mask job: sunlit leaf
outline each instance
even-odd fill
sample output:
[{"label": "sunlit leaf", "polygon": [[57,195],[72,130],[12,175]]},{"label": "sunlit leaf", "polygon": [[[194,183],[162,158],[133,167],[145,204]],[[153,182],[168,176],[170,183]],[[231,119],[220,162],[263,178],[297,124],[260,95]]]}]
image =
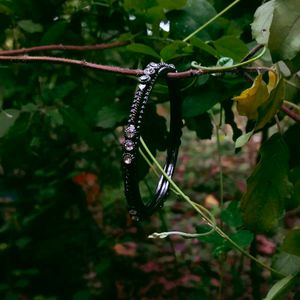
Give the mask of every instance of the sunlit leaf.
[{"label": "sunlit leaf", "polygon": [[272,23],[270,29],[270,34],[269,38],[268,47],[270,50],[273,58],[277,61],[281,59],[285,59],[292,60],[300,50],[300,9],[299,0],[275,0],[275,4],[274,9]]},{"label": "sunlit leaf", "polygon": [[250,132],[243,134],[236,139],[235,144],[235,148],[239,148],[244,146],[249,140],[253,134],[253,131],[250,131]]},{"label": "sunlit leaf", "polygon": [[240,115],[247,116],[249,120],[250,119],[256,119],[258,115],[258,107],[262,105],[267,99],[269,94],[268,93],[267,85],[265,83],[262,78],[261,74],[255,78],[253,85],[249,88],[245,90],[238,96],[233,97],[233,100],[237,102],[237,109]]},{"label": "sunlit leaf", "polygon": [[263,300],[282,300],[286,299],[287,296],[293,287],[294,283],[295,283],[296,277],[291,275],[289,275],[287,276],[275,283],[269,291],[265,299]]},{"label": "sunlit leaf", "polygon": [[253,36],[257,41],[259,43],[268,45],[271,52],[272,57],[275,61],[288,59],[289,60],[293,59],[299,52],[300,48],[300,34],[299,30],[300,24],[300,6],[298,0],[271,0],[259,7],[256,12],[254,21],[252,25],[252,32]]},{"label": "sunlit leaf", "polygon": [[258,232],[265,232],[270,230],[276,226],[280,217],[283,213],[284,207],[284,200],[291,195],[292,189],[292,185],[288,179],[288,162],[289,156],[288,149],[283,139],[280,134],[274,134],[269,140],[264,143],[260,151],[260,160],[255,169],[247,181],[247,190],[241,200],[241,208],[244,222],[248,229]]},{"label": "sunlit leaf", "polygon": [[253,36],[259,44],[267,44],[269,39],[270,32],[270,28],[272,21],[273,17],[273,13],[275,4],[275,0],[271,0],[258,7],[254,15],[254,21],[251,26],[252,30],[252,34]]},{"label": "sunlit leaf", "polygon": [[0,138],[4,136],[13,125],[18,117],[19,117],[20,111],[15,109],[8,109],[4,111],[1,111],[0,114]]},{"label": "sunlit leaf", "polygon": [[22,20],[18,22],[19,27],[20,27],[25,31],[29,33],[43,32],[43,26],[41,24],[35,23],[31,20]]}]

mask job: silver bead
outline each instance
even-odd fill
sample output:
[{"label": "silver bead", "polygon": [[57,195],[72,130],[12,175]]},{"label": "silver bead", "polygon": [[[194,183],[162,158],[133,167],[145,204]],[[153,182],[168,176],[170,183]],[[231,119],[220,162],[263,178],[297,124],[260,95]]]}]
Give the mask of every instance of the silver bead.
[{"label": "silver bead", "polygon": [[132,125],[132,124],[128,126],[125,130],[125,134],[128,138],[132,138],[134,137],[136,133],[136,129],[134,125]]},{"label": "silver bead", "polygon": [[134,142],[131,140],[126,140],[124,144],[124,148],[128,151],[132,151],[134,148]]},{"label": "silver bead", "polygon": [[133,160],[133,156],[132,155],[127,153],[127,155],[126,153],[123,157],[123,162],[128,165],[131,164],[132,160]]}]

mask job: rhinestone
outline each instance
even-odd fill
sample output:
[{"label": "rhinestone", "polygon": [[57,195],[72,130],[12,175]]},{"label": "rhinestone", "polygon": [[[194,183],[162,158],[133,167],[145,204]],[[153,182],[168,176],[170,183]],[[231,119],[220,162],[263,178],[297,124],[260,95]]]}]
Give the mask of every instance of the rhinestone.
[{"label": "rhinestone", "polygon": [[134,142],[130,140],[126,140],[124,146],[124,148],[128,151],[132,151],[134,148]]},{"label": "rhinestone", "polygon": [[131,124],[131,125],[128,126],[125,130],[125,135],[129,138],[133,138],[135,136],[136,132],[135,126]]},{"label": "rhinestone", "polygon": [[141,219],[137,216],[131,216],[131,219],[134,221],[138,221]]},{"label": "rhinestone", "polygon": [[129,209],[129,214],[132,215],[137,215],[137,211],[133,209],[131,209],[130,211]]},{"label": "rhinestone", "polygon": [[147,82],[151,80],[151,77],[148,75],[143,75],[139,77],[139,81],[143,83]]},{"label": "rhinestone", "polygon": [[146,88],[146,84],[139,84],[138,88],[140,89],[138,90],[144,90]]},{"label": "rhinestone", "polygon": [[124,163],[128,165],[131,164],[133,158],[132,155],[127,153],[127,154],[124,155],[123,158]]},{"label": "rhinestone", "polygon": [[150,67],[156,68],[159,67],[159,64],[152,62],[148,64],[147,67],[147,68]]},{"label": "rhinestone", "polygon": [[155,73],[155,68],[154,68],[150,66],[151,67],[147,67],[144,71],[144,74],[149,75],[151,75]]}]

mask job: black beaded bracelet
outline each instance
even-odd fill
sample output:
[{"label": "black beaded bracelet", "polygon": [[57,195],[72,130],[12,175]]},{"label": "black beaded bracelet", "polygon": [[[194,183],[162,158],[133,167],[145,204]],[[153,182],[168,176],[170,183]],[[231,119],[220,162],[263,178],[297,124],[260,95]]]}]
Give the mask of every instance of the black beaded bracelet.
[{"label": "black beaded bracelet", "polygon": [[138,179],[137,180],[138,151],[140,143],[140,137],[143,118],[145,107],[147,103],[152,89],[158,77],[165,77],[167,82],[169,91],[170,103],[170,127],[167,145],[167,152],[164,170],[170,178],[173,175],[176,163],[178,151],[181,142],[182,126],[182,101],[180,95],[180,91],[172,79],[166,77],[166,74],[170,72],[176,72],[175,66],[170,64],[162,63],[149,63],[144,70],[143,74],[139,76],[139,84],[133,100],[127,125],[124,131],[124,139],[122,160],[125,194],[128,205],[128,209],[132,219],[137,221],[151,215],[158,209],[163,206],[164,201],[168,194],[169,184],[168,180],[163,176],[161,176],[158,183],[153,197],[148,203],[144,204],[141,198]]}]

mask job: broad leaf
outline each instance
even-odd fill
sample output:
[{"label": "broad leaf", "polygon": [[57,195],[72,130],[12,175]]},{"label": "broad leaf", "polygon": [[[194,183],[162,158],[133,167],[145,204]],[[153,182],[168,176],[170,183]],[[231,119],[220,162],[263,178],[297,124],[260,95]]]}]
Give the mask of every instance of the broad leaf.
[{"label": "broad leaf", "polygon": [[269,38],[268,47],[270,50],[273,58],[277,61],[281,59],[283,60],[285,59],[292,60],[300,50],[300,5],[299,0],[275,0],[275,5],[273,15],[272,23],[270,29],[270,34]]},{"label": "broad leaf", "polygon": [[238,227],[242,225],[242,221],[241,214],[240,210],[238,206],[239,202],[237,201],[231,201],[228,206],[224,209],[222,210],[221,214],[221,218],[223,222],[230,226],[234,227]]},{"label": "broad leaf", "polygon": [[200,39],[196,37],[192,37],[190,41],[191,44],[196,47],[208,53],[215,57],[219,57],[219,55],[217,51],[211,46],[204,42]]},{"label": "broad leaf", "polygon": [[1,111],[0,114],[0,138],[2,138],[9,130],[13,125],[18,117],[20,113],[20,111],[15,109],[8,109],[4,111]]},{"label": "broad leaf", "polygon": [[213,131],[213,125],[212,125],[210,117],[208,113],[205,113],[192,118],[186,118],[185,120],[187,128],[196,132],[198,138],[203,139],[210,139],[212,135]]},{"label": "broad leaf", "polygon": [[273,267],[280,272],[287,275],[292,274],[297,274],[300,270],[300,257],[286,252],[280,252],[280,253],[276,258],[274,262]]},{"label": "broad leaf", "polygon": [[118,124],[119,124],[123,121],[128,117],[128,112],[124,109],[123,109],[119,103],[115,103],[113,104],[108,106],[104,106],[101,110],[99,110],[97,115],[96,124],[98,127],[105,128],[113,128]]},{"label": "broad leaf", "polygon": [[286,252],[300,257],[300,229],[296,229],[288,232],[283,242],[282,246],[282,250]]},{"label": "broad leaf", "polygon": [[[200,26],[206,22],[213,17],[216,13],[214,8],[208,1],[204,0],[188,0],[186,6],[181,10],[174,10],[167,13],[167,18],[171,21],[170,28],[170,32],[172,37],[178,39],[182,39],[186,37]],[[203,30],[196,36],[209,40],[211,36],[207,33],[214,27],[214,24]]]},{"label": "broad leaf", "polygon": [[239,96],[236,96],[232,99],[237,102],[237,109],[240,115],[247,116],[249,120],[250,119],[256,119],[258,115],[257,111],[259,106],[261,106],[267,99],[269,95],[267,86],[263,80],[261,74],[255,78],[253,85],[249,88],[243,91]]},{"label": "broad leaf", "polygon": [[269,291],[265,299],[263,300],[282,300],[286,299],[287,296],[293,287],[294,284],[296,280],[296,277],[291,275],[288,275],[288,276],[275,283]]},{"label": "broad leaf", "polygon": [[262,106],[258,108],[258,118],[257,122],[255,126],[255,130],[258,130],[264,127],[274,116],[279,110],[281,105],[283,102],[285,95],[285,81],[281,78],[278,83],[275,89],[272,90],[270,95],[268,99]]},{"label": "broad leaf", "polygon": [[169,45],[165,46],[161,51],[160,54],[163,60],[166,61],[173,59],[178,57],[185,56],[189,55],[193,53],[193,50],[191,46],[184,42],[180,41],[175,41]]},{"label": "broad leaf", "polygon": [[247,53],[248,52],[248,48],[245,43],[244,43],[239,39],[233,36],[224,36],[213,42],[213,44],[218,52],[219,56],[223,56],[230,57],[234,60],[236,61],[240,61]]},{"label": "broad leaf", "polygon": [[179,9],[185,6],[187,1],[188,0],[158,0],[158,4],[164,8],[167,9]]},{"label": "broad leaf", "polygon": [[22,20],[18,22],[19,27],[23,29],[25,31],[29,33],[43,32],[43,28],[41,24],[34,23],[32,20]]},{"label": "broad leaf", "polygon": [[273,18],[273,13],[275,4],[275,0],[271,0],[258,7],[254,15],[254,21],[251,26],[252,30],[252,35],[256,40],[259,44],[267,44],[269,39],[270,32],[270,28]]},{"label": "broad leaf", "polygon": [[272,57],[274,61],[285,60],[291,60],[299,53],[300,47],[300,34],[299,30],[300,24],[300,6],[298,0],[271,0],[258,8],[255,14],[255,19],[252,25],[252,32],[253,36],[257,41],[259,43],[268,45],[271,52]]},{"label": "broad leaf", "polygon": [[155,50],[148,46],[147,45],[135,43],[136,44],[131,44],[127,46],[127,50],[134,52],[139,53],[146,55],[147,55],[160,59],[160,57],[158,53]]},{"label": "broad leaf", "polygon": [[246,144],[247,144],[253,134],[253,130],[247,133],[243,134],[236,139],[235,144],[235,148],[240,148],[244,146]]},{"label": "broad leaf", "polygon": [[260,151],[261,158],[254,171],[248,179],[247,182],[247,191],[243,196],[241,200],[241,208],[245,225],[250,229],[257,232],[265,232],[270,230],[277,225],[279,217],[283,214],[285,197],[286,198],[290,196],[292,189],[292,185],[288,179],[288,163],[289,155],[287,147],[282,137],[278,134],[274,134],[268,141],[264,143]]}]

